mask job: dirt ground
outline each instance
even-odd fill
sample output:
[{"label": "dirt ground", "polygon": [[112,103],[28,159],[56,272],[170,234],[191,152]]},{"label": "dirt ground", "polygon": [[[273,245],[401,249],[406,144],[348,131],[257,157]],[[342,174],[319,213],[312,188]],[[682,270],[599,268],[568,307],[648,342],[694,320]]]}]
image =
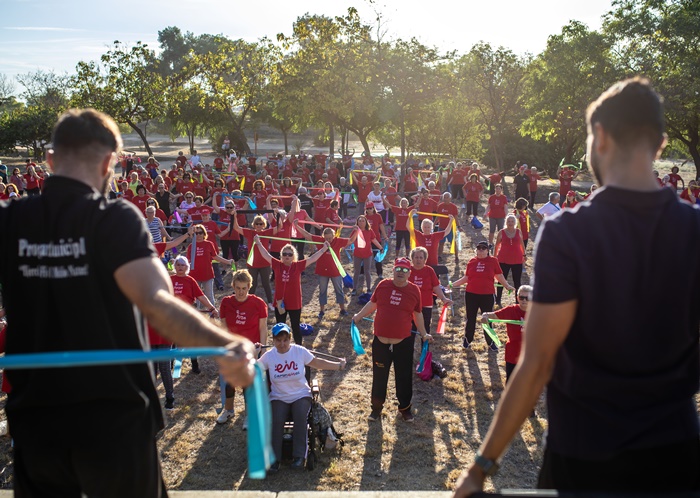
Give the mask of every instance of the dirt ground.
[{"label": "dirt ground", "polygon": [[[443,363],[448,372],[447,379],[425,382],[415,377],[413,404],[416,416],[415,424],[407,424],[398,418],[392,379],[382,421],[368,422],[371,379],[371,324],[367,321],[360,327],[367,354],[359,356],[354,353],[349,333],[350,317],[341,317],[331,291],[324,318],[319,319],[317,278],[310,269],[302,280],[304,304],[301,321],[314,326],[314,334],[304,339],[305,347],[349,359],[346,371],[313,372],[321,387],[321,400],[333,417],[336,428],[343,433],[345,447],[323,453],[315,471],[294,472],[284,465],[279,473],[264,480],[250,480],[246,474],[246,432],[242,429],[244,406],[241,393],[236,394],[234,419],[223,425],[216,425],[217,409],[220,405],[218,376],[213,359],[200,359],[201,375],[191,373],[189,360],[184,361],[182,376],[175,384],[175,410],[166,414],[166,429],[159,434],[158,441],[165,479],[170,489],[247,490],[450,490],[465,464],[471,461],[486,433],[505,383],[504,352],[489,352],[482,336],[478,331],[472,349],[465,352],[461,345],[465,320],[464,297],[456,292],[454,310],[445,334],[436,337],[431,349],[435,358]],[[491,489],[535,487],[547,424],[544,397],[540,398],[535,415],[526,421],[503,459],[501,472],[486,485]],[[476,231],[463,219],[463,247],[456,265],[454,256],[444,255],[452,282],[462,276],[467,262],[474,254],[474,242],[488,237],[488,224]],[[0,488],[12,487],[12,463],[9,437],[0,439]],[[540,205],[545,201],[547,193],[556,187],[554,182],[545,179],[540,186]],[[522,283],[528,283],[532,274],[532,242]],[[576,190],[586,191],[592,180],[585,175],[574,184]],[[350,316],[362,307],[347,292]],[[216,293],[217,302],[230,292],[230,273],[223,277],[228,290]],[[530,239],[534,241],[539,224],[533,216]],[[386,260],[389,266],[394,257],[393,242]],[[504,306],[513,303],[513,295],[504,294]],[[505,328],[501,325],[495,329],[505,339]],[[433,334],[437,323],[438,306],[433,317]],[[344,256],[340,259],[348,270],[352,268]],[[158,379],[161,400],[165,395]],[[0,408],[5,402],[4,394],[0,399]],[[415,359],[420,355],[416,345]],[[258,295],[265,296],[259,287]]]}]

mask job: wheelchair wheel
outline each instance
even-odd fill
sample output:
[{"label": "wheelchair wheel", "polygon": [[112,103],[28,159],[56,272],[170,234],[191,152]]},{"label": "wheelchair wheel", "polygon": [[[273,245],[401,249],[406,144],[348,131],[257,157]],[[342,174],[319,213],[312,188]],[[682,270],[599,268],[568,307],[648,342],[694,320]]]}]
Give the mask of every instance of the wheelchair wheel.
[{"label": "wheelchair wheel", "polygon": [[317,457],[315,453],[316,452],[310,452],[307,458],[306,462],[306,466],[307,470],[312,471],[313,471],[316,466],[317,462]]}]

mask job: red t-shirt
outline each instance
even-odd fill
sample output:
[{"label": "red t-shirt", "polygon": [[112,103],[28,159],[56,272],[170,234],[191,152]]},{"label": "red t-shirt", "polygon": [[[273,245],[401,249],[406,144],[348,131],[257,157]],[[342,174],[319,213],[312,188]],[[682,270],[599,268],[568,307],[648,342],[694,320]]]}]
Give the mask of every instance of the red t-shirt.
[{"label": "red t-shirt", "polygon": [[473,258],[468,262],[465,274],[468,278],[466,291],[475,294],[495,294],[494,277],[498,274],[503,274],[498,260],[492,256],[488,256],[484,258]]},{"label": "red t-shirt", "polygon": [[[254,257],[252,265],[249,265],[253,268],[262,268],[270,266],[268,262],[263,258],[258,247],[253,245],[253,239],[255,235],[266,236],[273,236],[273,229],[269,228],[261,231],[255,231],[254,229],[246,228],[242,228],[243,234],[246,240],[246,244],[250,253],[251,247],[254,247]],[[269,243],[270,239],[265,239],[261,238],[261,242],[269,251]]]},{"label": "red t-shirt", "polygon": [[501,232],[501,242],[497,256],[498,262],[510,265],[517,265],[523,263],[524,255],[521,244],[521,234],[519,230],[517,230],[513,238],[509,238],[506,234],[505,228]]},{"label": "red t-shirt", "polygon": [[297,194],[298,187],[294,185],[288,186],[281,185],[279,188],[279,192],[280,196],[286,196],[285,198],[281,199],[284,206],[289,208],[291,205],[291,196]]},{"label": "red t-shirt", "polygon": [[205,227],[208,235],[207,240],[213,243],[218,250],[218,245],[217,241],[216,236],[220,234],[221,230],[216,222],[213,221],[205,222],[200,223]]},{"label": "red t-shirt", "polygon": [[361,182],[356,185],[358,200],[359,203],[363,203],[366,202],[368,194],[373,191],[373,185],[369,180],[366,184],[362,184]]},{"label": "red t-shirt", "polygon": [[213,160],[214,167],[217,171],[221,171],[223,168],[224,162],[222,158],[218,157]]},{"label": "red t-shirt", "polygon": [[255,203],[258,208],[262,209],[263,206],[265,206],[267,197],[270,195],[264,188],[259,190],[253,190],[251,197]]},{"label": "red t-shirt", "polygon": [[425,265],[422,269],[418,270],[412,266],[409,281],[415,284],[419,288],[421,295],[421,303],[422,307],[433,307],[433,288],[440,285],[438,277],[432,267]]},{"label": "red t-shirt", "polygon": [[[414,205],[415,209],[420,212],[431,213],[436,212],[437,208],[437,203],[435,200],[428,198],[424,199],[422,196]],[[432,217],[429,215],[419,214],[419,221],[422,221],[424,219],[429,219]]]},{"label": "red t-shirt", "polygon": [[385,187],[383,190],[389,204],[393,206],[399,205],[400,198],[395,187]]},{"label": "red t-shirt", "polygon": [[396,218],[395,225],[395,230],[399,231],[408,231],[408,222],[409,214],[412,208],[403,208],[396,206],[390,206],[390,208],[393,212]]},{"label": "red t-shirt", "polygon": [[267,318],[268,314],[268,305],[258,296],[249,294],[244,302],[237,301],[236,297],[232,295],[223,298],[220,304],[219,316],[225,320],[228,330],[232,333],[240,335],[256,343],[260,342],[259,322],[261,318]]},{"label": "red t-shirt", "polygon": [[192,267],[190,271],[190,276],[198,282],[206,281],[214,278],[212,263],[213,258],[218,255],[218,251],[216,248],[215,244],[208,240],[205,240],[196,244],[194,263],[191,257],[192,253],[192,244],[188,245],[186,252],[186,255],[189,260]]},{"label": "red t-shirt", "polygon": [[576,173],[570,169],[565,169],[560,172],[559,177],[560,183],[560,187],[559,191],[562,198],[564,198],[566,194],[571,188],[572,180]]},{"label": "red t-shirt", "polygon": [[[338,277],[340,274],[330,252],[326,251],[317,261],[315,265],[315,274],[320,276],[329,277]],[[330,244],[330,249],[334,251],[340,261],[340,251],[348,245],[349,241],[347,238],[335,237]],[[324,242],[325,240],[322,236],[312,235],[312,240],[315,242]]]},{"label": "red t-shirt", "polygon": [[425,234],[415,229],[416,246],[421,246],[426,248],[428,252],[428,258],[426,263],[433,266],[438,265],[438,253],[439,243],[444,237],[444,231],[437,231],[430,234]]},{"label": "red t-shirt", "polygon": [[403,339],[410,336],[414,312],[422,312],[421,297],[419,288],[409,281],[405,287],[397,287],[391,279],[383,279],[376,287],[371,297],[371,301],[377,304],[373,330],[375,336],[398,339]]},{"label": "red t-shirt", "polygon": [[289,266],[282,264],[280,260],[272,257],[271,264],[272,268],[275,274],[275,292],[274,296],[275,304],[280,300],[284,300],[284,305],[286,309],[295,310],[300,310],[302,307],[301,282],[301,273],[306,268],[307,260],[298,261],[293,263]]},{"label": "red t-shirt", "polygon": [[669,176],[669,181],[673,186],[673,187],[677,189],[678,187],[678,182],[682,179],[680,175],[674,173],[670,173]]},{"label": "red t-shirt", "polygon": [[380,214],[375,211],[372,215],[365,215],[370,224],[371,228],[374,233],[377,240],[381,240],[381,235],[380,226],[384,224],[383,218]]},{"label": "red t-shirt", "polygon": [[362,230],[362,234],[366,243],[364,248],[360,248],[358,244],[359,240],[359,235],[355,242],[355,246],[354,255],[359,258],[364,259],[372,256],[372,246],[373,248],[372,240],[375,240],[376,238],[374,231],[370,229],[371,230]]},{"label": "red t-shirt", "polygon": [[202,215],[201,214],[203,210],[211,211],[211,208],[208,206],[202,205],[198,207],[188,208],[187,210],[193,223],[201,223],[202,219]]},{"label": "red t-shirt", "polygon": [[489,206],[489,210],[488,217],[493,218],[506,218],[506,209],[507,199],[505,195],[497,195],[495,194],[490,196],[488,202]]},{"label": "red t-shirt", "polygon": [[541,179],[541,177],[538,173],[534,173],[530,172],[528,174],[530,178],[530,192],[534,192],[537,191],[538,186],[537,181]]},{"label": "red t-shirt", "polygon": [[26,189],[29,190],[35,189],[39,187],[39,179],[36,178],[28,173],[23,175],[24,178],[26,183]]},{"label": "red t-shirt", "polygon": [[288,240],[270,240],[270,249],[269,249],[271,253],[276,253],[280,252],[283,246],[291,242],[291,233],[292,225],[287,218],[279,227],[276,236],[274,237],[286,239]]},{"label": "red t-shirt", "polygon": [[478,182],[468,182],[463,185],[463,190],[465,194],[465,200],[471,202],[479,202],[481,193],[484,189],[482,185]]},{"label": "red t-shirt", "polygon": [[529,215],[527,210],[519,211],[514,209],[513,213],[518,218],[518,222],[517,226],[520,230],[524,241],[529,239]]},{"label": "red t-shirt", "polygon": [[[505,346],[505,361],[513,364],[517,364],[522,346],[523,325],[506,324],[506,328],[508,339]],[[524,320],[526,314],[517,303],[503,308],[495,312],[498,319],[513,320]]]},{"label": "red t-shirt", "polygon": [[574,208],[578,203],[579,202],[575,200],[570,202],[567,200],[566,199],[562,205],[562,209],[565,208]]},{"label": "red t-shirt", "polygon": [[140,196],[134,196],[131,200],[131,202],[135,204],[139,209],[142,213],[145,213],[146,205],[147,202],[150,197],[147,195],[144,195]]},{"label": "red t-shirt", "polygon": [[466,183],[468,171],[463,169],[455,169],[449,177],[448,181],[448,185],[461,185]]},{"label": "red t-shirt", "polygon": [[322,199],[314,198],[312,199],[314,206],[314,215],[313,217],[314,221],[321,223],[325,223],[326,211],[330,206],[330,204],[333,199],[324,198]]},{"label": "red t-shirt", "polygon": [[[454,203],[450,202],[442,202],[437,205],[436,213],[439,214],[452,215],[456,220],[458,217],[458,208]],[[441,217],[436,217],[435,226],[436,229],[446,229],[448,224],[449,218]]]}]

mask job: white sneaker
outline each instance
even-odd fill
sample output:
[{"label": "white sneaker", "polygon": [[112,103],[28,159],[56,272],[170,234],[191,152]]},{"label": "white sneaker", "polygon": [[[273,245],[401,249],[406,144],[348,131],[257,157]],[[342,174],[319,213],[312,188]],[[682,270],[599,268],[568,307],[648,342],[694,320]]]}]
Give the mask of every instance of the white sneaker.
[{"label": "white sneaker", "polygon": [[234,412],[233,410],[229,411],[224,409],[220,414],[216,420],[217,424],[224,424],[234,416]]},{"label": "white sneaker", "polygon": [[242,428],[245,432],[246,430],[247,432],[248,426],[247,414],[244,418]]}]

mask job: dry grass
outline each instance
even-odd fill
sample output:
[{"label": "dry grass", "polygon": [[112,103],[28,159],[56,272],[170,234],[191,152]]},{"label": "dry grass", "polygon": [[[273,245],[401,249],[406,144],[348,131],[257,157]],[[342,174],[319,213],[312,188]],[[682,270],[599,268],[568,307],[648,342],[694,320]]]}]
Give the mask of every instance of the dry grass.
[{"label": "dry grass", "polygon": [[[332,414],[336,427],[344,434],[345,448],[321,454],[318,468],[312,472],[292,472],[287,468],[261,482],[246,477],[246,434],[242,429],[244,407],[241,394],[236,393],[235,418],[225,425],[216,425],[216,408],[220,405],[217,373],[213,360],[200,360],[202,374],[192,375],[186,359],[182,375],[175,387],[176,409],[166,415],[166,428],[157,439],[166,481],[170,489],[313,490],[451,490],[464,465],[471,460],[486,433],[505,383],[503,350],[496,354],[488,352],[482,336],[478,331],[471,351],[463,351],[461,340],[465,318],[463,297],[455,296],[455,313],[445,334],[437,337],[431,349],[435,358],[442,362],[449,372],[447,379],[424,382],[416,377],[414,383],[415,424],[406,424],[396,417],[394,388],[391,380],[383,418],[379,422],[368,423],[371,378],[370,347],[371,326],[368,321],[360,327],[368,355],[358,356],[354,354],[349,335],[350,318],[339,318],[332,291],[325,318],[318,320],[317,281],[311,270],[303,280],[304,307],[301,320],[314,326],[315,334],[305,339],[305,347],[348,358],[348,368],[342,372],[314,372],[321,385],[322,401]],[[498,489],[535,487],[546,425],[545,405],[542,397],[536,409],[537,416],[526,421],[503,459],[501,472],[487,486]],[[467,261],[473,254],[471,242],[488,236],[487,228],[478,232],[465,225],[464,251],[457,267],[452,256],[446,257],[452,281],[461,276]],[[0,438],[0,487],[11,487],[11,463],[9,438]],[[554,186],[553,182],[542,182],[541,201]],[[355,299],[348,307],[351,315],[360,308]],[[527,283],[531,274],[530,259],[522,282]],[[511,304],[513,297],[504,293],[504,304]],[[539,223],[532,219],[533,239]],[[582,191],[588,183],[584,181],[576,186]],[[437,310],[433,320],[433,332],[437,321]],[[386,259],[391,262],[393,247]],[[161,399],[165,396],[159,384]]]}]

